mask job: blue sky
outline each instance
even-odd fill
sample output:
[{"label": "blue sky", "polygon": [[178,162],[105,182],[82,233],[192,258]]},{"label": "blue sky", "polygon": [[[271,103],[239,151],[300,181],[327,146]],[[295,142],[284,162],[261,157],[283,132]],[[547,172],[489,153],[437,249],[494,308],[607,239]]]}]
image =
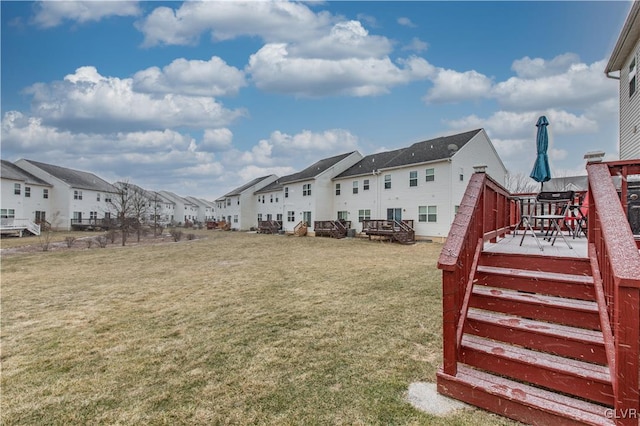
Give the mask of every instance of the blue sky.
[{"label": "blue sky", "polygon": [[354,150],[364,155],[407,146],[418,141],[484,127],[510,173],[529,175],[535,156],[535,123],[541,114],[550,119],[550,159],[553,176],[584,174],[584,153],[602,149],[612,160],[618,156],[618,82],[604,76],[604,69],[631,5],[629,1],[509,2],[364,1],[342,2],[98,2],[2,2],[1,74],[2,158],[11,161],[26,158],[93,172],[109,181],[126,180],[151,190],[165,190],[212,200],[257,176],[291,174],[322,158]]}]

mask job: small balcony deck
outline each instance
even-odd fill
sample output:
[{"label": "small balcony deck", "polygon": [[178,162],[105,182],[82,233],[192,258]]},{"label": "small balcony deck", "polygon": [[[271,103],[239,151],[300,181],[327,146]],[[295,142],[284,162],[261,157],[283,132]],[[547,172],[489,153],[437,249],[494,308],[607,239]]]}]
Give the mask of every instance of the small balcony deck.
[{"label": "small balcony deck", "polygon": [[569,242],[572,248],[569,248],[561,238],[556,239],[554,246],[551,242],[545,241],[540,236],[539,239],[543,247],[543,251],[540,250],[536,243],[534,238],[529,233],[525,236],[521,246],[519,245],[522,238],[522,230],[516,234],[508,234],[503,237],[498,239],[495,243],[486,242],[484,246],[484,252],[515,254],[531,256],[566,257],[587,259],[588,255],[587,251],[588,247],[588,240],[583,236],[574,238],[566,233],[565,236]]}]

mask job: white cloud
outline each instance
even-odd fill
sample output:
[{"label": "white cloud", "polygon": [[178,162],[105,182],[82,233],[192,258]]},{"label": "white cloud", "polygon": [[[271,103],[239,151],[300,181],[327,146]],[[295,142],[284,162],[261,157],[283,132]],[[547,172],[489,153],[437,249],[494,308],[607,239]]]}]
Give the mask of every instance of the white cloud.
[{"label": "white cloud", "polygon": [[35,8],[35,13],[32,20],[34,24],[42,28],[49,28],[57,26],[61,24],[66,20],[82,23],[93,21],[99,21],[104,18],[112,16],[138,16],[141,12],[136,1],[41,1],[36,3]]},{"label": "white cloud", "polygon": [[498,83],[494,88],[492,94],[503,107],[522,110],[532,109],[551,108],[581,107],[615,97],[617,86],[607,79],[603,72],[605,65],[605,60],[588,65],[583,63],[572,63],[564,73],[544,76],[545,71],[537,70],[534,74],[543,76],[531,79],[518,77],[513,77],[503,82]]},{"label": "white cloud", "polygon": [[133,76],[132,89],[138,92],[151,93],[168,93],[195,96],[210,96],[214,97],[234,95],[246,84],[243,72],[234,67],[227,65],[225,61],[214,55],[209,61],[177,59],[161,69],[157,67],[151,67],[138,72]]},{"label": "white cloud", "polygon": [[435,103],[454,102],[485,97],[490,93],[492,85],[491,79],[480,73],[474,70],[463,72],[459,72],[454,70],[440,69],[432,80],[434,85],[423,99],[427,102]]},{"label": "white cloud", "polygon": [[428,43],[423,41],[416,37],[414,37],[409,44],[406,45],[402,47],[403,52],[404,51],[408,51],[423,52],[427,50],[429,46]]},{"label": "white cloud", "polygon": [[156,8],[145,18],[138,23],[137,28],[145,35],[144,46],[153,46],[158,44],[179,45],[194,44],[203,32],[210,32],[213,40],[224,40],[242,36],[257,36],[269,42],[277,42],[297,40],[311,40],[321,35],[324,29],[331,24],[334,18],[326,12],[314,13],[304,4],[291,2],[231,1],[225,2],[218,1],[214,2],[185,2],[176,10],[164,6]]},{"label": "white cloud", "polygon": [[73,74],[66,76],[64,81],[49,84],[39,83],[32,85],[26,92],[33,95],[32,105],[33,113],[42,118],[44,123],[53,124],[59,127],[81,131],[91,128],[95,131],[111,132],[121,130],[132,130],[183,127],[207,128],[213,126],[225,126],[245,113],[240,110],[228,110],[211,98],[206,97],[166,94],[162,96],[154,96],[134,91],[132,80],[101,76],[94,67],[81,67]]},{"label": "white cloud", "polygon": [[411,20],[410,18],[406,17],[401,17],[397,19],[397,23],[400,25],[408,27],[415,28],[416,26]]},{"label": "white cloud", "polygon": [[204,132],[202,141],[200,145],[200,149],[206,151],[222,151],[230,149],[232,147],[233,133],[227,128],[219,128],[215,129],[205,129]]},{"label": "white cloud", "polygon": [[515,71],[517,76],[524,79],[532,79],[562,74],[567,72],[573,64],[579,63],[580,60],[577,54],[570,53],[564,53],[566,54],[559,55],[549,61],[542,58],[534,58],[526,57],[514,61],[512,65],[512,70]]},{"label": "white cloud", "polygon": [[259,89],[271,92],[286,93],[302,96],[322,96],[335,95],[368,96],[388,93],[391,87],[425,77],[432,67],[422,58],[411,58],[401,63],[405,68],[400,68],[387,57],[358,59],[354,58],[338,60],[310,59],[289,57],[289,53],[285,44],[268,44],[251,56],[246,70],[252,75],[252,80]]},{"label": "white cloud", "polygon": [[293,43],[289,44],[288,49],[289,54],[297,57],[327,59],[362,58],[377,58],[385,56],[392,51],[392,44],[387,38],[383,37],[370,35],[360,22],[351,20],[353,21],[348,21],[338,22],[329,30],[327,34],[316,39],[307,41],[303,43]]},{"label": "white cloud", "polygon": [[357,149],[358,143],[358,138],[347,130],[339,129],[331,129],[319,133],[306,130],[294,135],[290,135],[279,131],[272,132],[269,142],[281,152],[286,153],[304,151],[312,151],[316,153],[330,153],[347,152]]}]

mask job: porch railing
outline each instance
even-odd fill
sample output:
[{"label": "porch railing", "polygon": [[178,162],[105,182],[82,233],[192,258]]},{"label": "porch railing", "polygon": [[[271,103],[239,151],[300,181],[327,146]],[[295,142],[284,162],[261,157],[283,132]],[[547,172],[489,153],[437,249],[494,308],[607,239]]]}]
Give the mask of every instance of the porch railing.
[{"label": "porch railing", "polygon": [[[627,189],[627,179],[629,175],[640,174],[640,159],[629,162],[595,163],[588,164],[587,169],[590,195],[589,202],[588,235],[590,256],[595,259],[601,278],[597,282],[601,295],[599,302],[601,311],[606,310],[605,324],[609,324],[610,330],[603,330],[605,337],[614,392],[615,411],[617,424],[638,424],[637,416],[640,411],[639,400],[640,308],[640,255],[628,222],[626,211]],[[621,182],[619,194],[613,182],[612,176],[618,176]]]},{"label": "porch railing", "polygon": [[463,323],[466,315],[472,284],[473,274],[485,241],[495,241],[506,234],[517,222],[518,216],[514,201],[508,191],[483,172],[472,175],[438,261],[438,266],[443,272],[443,369],[446,374],[456,375],[459,349]]}]

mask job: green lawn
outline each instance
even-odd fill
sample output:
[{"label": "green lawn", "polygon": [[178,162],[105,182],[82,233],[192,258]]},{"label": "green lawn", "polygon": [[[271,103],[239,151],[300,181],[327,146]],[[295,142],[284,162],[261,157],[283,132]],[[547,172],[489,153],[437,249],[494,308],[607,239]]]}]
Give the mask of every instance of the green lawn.
[{"label": "green lawn", "polygon": [[423,243],[408,246],[355,239],[340,240],[200,230],[201,239],[160,244],[79,248],[5,256],[1,263],[2,424],[127,424],[281,424],[386,424],[494,425],[514,423],[479,410],[463,410],[446,417],[435,417],[415,409],[403,399],[410,382],[419,381],[433,382],[441,359],[441,282],[436,263],[441,244]]}]

